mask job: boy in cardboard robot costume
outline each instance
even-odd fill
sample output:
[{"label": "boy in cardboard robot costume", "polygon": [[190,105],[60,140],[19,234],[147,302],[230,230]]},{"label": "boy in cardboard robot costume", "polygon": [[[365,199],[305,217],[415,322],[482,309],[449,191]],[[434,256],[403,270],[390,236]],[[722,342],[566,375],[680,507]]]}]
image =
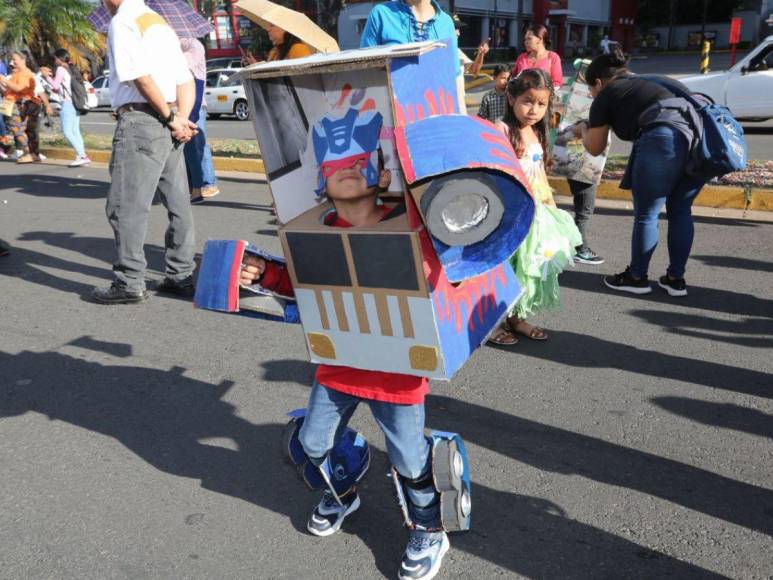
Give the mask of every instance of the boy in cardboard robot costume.
[{"label": "boy in cardboard robot costume", "polygon": [[[280,231],[287,264],[244,251],[244,244],[224,259],[223,242],[207,242],[195,302],[200,307],[237,311],[238,306],[221,307],[213,295],[224,288],[215,271],[223,272],[228,287],[258,285],[281,296],[295,295],[311,358],[319,364],[307,408],[291,412],[284,443],[288,455],[309,488],[324,491],[307,523],[308,532],[318,536],[333,535],[360,505],[357,486],[369,468],[371,450],[362,436],[347,426],[359,402],[367,403],[385,438],[392,478],[410,536],[399,570],[399,579],[434,578],[449,547],[446,531],[469,530],[471,503],[467,457],[461,437],[453,432],[424,432],[424,401],[430,377],[449,379],[498,324],[521,294],[512,269],[503,265],[527,233],[535,207],[511,147],[491,124],[458,114],[452,54],[443,44],[429,42],[403,47],[372,49],[300,59],[291,64],[251,67],[243,72],[251,103],[259,118],[262,78],[291,85],[292,73],[300,77],[295,87],[308,86],[304,60],[318,65],[312,71],[340,89],[331,106],[316,107],[306,149],[316,169],[312,190],[329,200],[296,214]],[[389,75],[389,82],[379,82],[388,99],[366,98],[375,92],[349,85],[357,77],[367,79]],[[267,163],[269,182],[282,219],[281,178],[289,173],[286,165],[279,173]],[[271,130],[258,118],[254,120],[262,150]],[[341,73],[342,65],[364,63],[374,70]],[[401,195],[379,198],[388,189]],[[320,61],[336,72],[328,77]],[[225,260],[220,268],[213,268],[212,262]]]}]

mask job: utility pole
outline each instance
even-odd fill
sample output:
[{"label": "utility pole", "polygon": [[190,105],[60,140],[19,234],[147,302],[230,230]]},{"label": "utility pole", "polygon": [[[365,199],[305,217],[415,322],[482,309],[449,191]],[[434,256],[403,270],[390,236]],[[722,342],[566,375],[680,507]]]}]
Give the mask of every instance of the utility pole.
[{"label": "utility pole", "polygon": [[672,47],[673,39],[673,31],[675,16],[675,0],[670,0],[669,13],[669,25],[667,43],[667,48],[669,51]]}]

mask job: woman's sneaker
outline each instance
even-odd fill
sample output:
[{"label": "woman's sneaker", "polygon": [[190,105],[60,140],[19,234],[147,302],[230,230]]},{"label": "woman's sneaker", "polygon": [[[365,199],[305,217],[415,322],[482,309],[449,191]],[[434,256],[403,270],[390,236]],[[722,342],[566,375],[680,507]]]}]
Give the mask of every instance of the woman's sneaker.
[{"label": "woman's sneaker", "polygon": [[583,248],[579,248],[574,258],[574,262],[594,265],[603,264],[605,260],[597,254],[591,249],[587,247]]},{"label": "woman's sneaker", "polygon": [[685,278],[672,278],[668,275],[664,275],[659,278],[658,285],[663,289],[667,291],[670,296],[675,297],[686,296],[687,294]]},{"label": "woman's sneaker", "polygon": [[605,285],[610,288],[615,290],[627,292],[635,294],[648,294],[652,291],[647,276],[637,279],[632,277],[629,266],[624,272],[610,276],[605,276],[604,281]]},{"label": "woman's sneaker", "polygon": [[450,547],[446,532],[441,531],[431,532],[414,528],[411,533],[408,545],[402,559],[398,576],[399,580],[428,580],[435,577],[440,569],[443,557]]},{"label": "woman's sneaker", "polygon": [[69,164],[69,167],[78,167],[91,163],[91,159],[87,156],[83,156],[81,157],[77,157],[74,161]]},{"label": "woman's sneaker", "polygon": [[344,505],[340,505],[330,491],[326,489],[320,502],[312,514],[307,524],[308,531],[313,535],[322,537],[332,535],[340,529],[346,517],[358,509],[360,505],[360,500],[357,491],[353,490],[340,498]]}]

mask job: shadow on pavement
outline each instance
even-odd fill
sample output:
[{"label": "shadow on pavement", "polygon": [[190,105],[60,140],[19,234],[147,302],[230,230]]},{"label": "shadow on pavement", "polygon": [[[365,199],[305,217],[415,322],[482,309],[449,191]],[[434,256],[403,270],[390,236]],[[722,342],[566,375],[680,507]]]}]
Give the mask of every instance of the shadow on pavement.
[{"label": "shadow on pavement", "polygon": [[[203,488],[244,500],[287,517],[301,533],[315,500],[292,475],[282,456],[280,442],[284,417],[277,417],[277,423],[255,425],[238,416],[233,405],[221,400],[234,383],[211,384],[184,376],[185,369],[176,367],[166,371],[142,367],[102,365],[57,353],[22,352],[16,355],[0,352],[0,364],[6,379],[0,393],[0,417],[10,417],[34,412],[115,438],[142,459],[167,474],[200,480]],[[711,572],[569,518],[559,506],[541,499],[476,486],[476,531],[452,537],[452,543],[459,549],[530,577],[544,576],[569,577],[591,570],[627,577],[712,577]],[[711,480],[691,478],[702,471],[657,458],[472,405],[442,397],[429,398],[430,424],[437,425],[442,414],[442,427],[454,426],[469,440],[548,470],[596,474],[600,480],[654,492],[700,484],[715,493]],[[390,578],[397,568],[406,538],[388,480],[386,455],[376,450],[372,472],[363,485],[364,509],[347,524],[344,534],[356,534],[372,552],[378,569]],[[298,361],[280,361],[266,369],[266,380],[308,380],[312,365]],[[766,498],[747,493],[755,488],[728,481],[726,499],[713,503],[720,511],[725,503],[747,501],[758,508]],[[235,450],[205,442],[214,438],[231,440]],[[632,486],[628,479],[643,479],[653,485]],[[99,343],[98,352],[112,349],[104,343]],[[89,346],[90,336],[75,341]]]},{"label": "shadow on pavement", "polygon": [[580,271],[576,269],[570,269],[563,272],[560,278],[560,286],[579,290],[618,296],[632,301],[632,303],[677,305],[681,308],[693,308],[746,316],[755,316],[773,318],[773,300],[764,299],[754,295],[706,287],[691,285],[688,280],[688,297],[673,298],[656,286],[655,280],[650,280],[653,287],[653,293],[637,296],[616,292],[606,287],[603,282],[604,273]]},{"label": "shadow on pavement", "polygon": [[[84,199],[91,199],[106,198],[109,185],[109,181],[103,181],[81,178],[74,173],[71,178],[58,175],[43,173],[38,168],[38,172],[19,174],[3,174],[2,179],[3,189],[17,190],[21,193],[38,197],[54,197]],[[60,166],[51,166],[58,170]]]},{"label": "shadow on pavement", "polygon": [[773,416],[767,414],[758,410],[727,403],[719,403],[703,401],[682,397],[652,397],[651,402],[666,411],[709,426],[728,429],[773,439]]},{"label": "shadow on pavement", "polygon": [[[741,320],[727,320],[714,318],[703,315],[694,315],[654,310],[633,310],[628,313],[641,319],[650,324],[661,326],[666,332],[687,337],[707,340],[714,342],[725,342],[729,344],[754,348],[773,348],[773,320],[766,318],[745,318]],[[764,336],[748,336],[750,335],[766,335]]]},{"label": "shadow on pavement", "polygon": [[446,396],[430,395],[427,400],[427,425],[432,428],[458,430],[465,440],[544,471],[579,476],[602,483],[638,491],[713,517],[770,535],[773,531],[773,491],[738,481],[680,462],[577,433],[543,424]]},{"label": "shadow on pavement", "polygon": [[[741,227],[763,227],[769,224],[765,222],[736,218],[729,218],[695,215],[693,215],[693,219],[696,224],[702,224],[700,223],[715,225]],[[632,209],[628,209],[605,207],[597,207],[594,209],[594,214],[616,217],[629,217],[631,228],[633,224],[633,213]],[[661,229],[667,227],[666,216],[662,213],[659,220]],[[627,244],[630,242],[630,229],[626,235],[625,240],[620,240]],[[567,204],[560,204],[564,209],[572,209]],[[700,231],[695,236],[700,237]]]},{"label": "shadow on pavement", "polygon": [[773,262],[769,262],[733,256],[691,255],[690,259],[702,262],[708,266],[715,267],[721,267],[733,269],[744,269],[754,271],[773,272]]}]

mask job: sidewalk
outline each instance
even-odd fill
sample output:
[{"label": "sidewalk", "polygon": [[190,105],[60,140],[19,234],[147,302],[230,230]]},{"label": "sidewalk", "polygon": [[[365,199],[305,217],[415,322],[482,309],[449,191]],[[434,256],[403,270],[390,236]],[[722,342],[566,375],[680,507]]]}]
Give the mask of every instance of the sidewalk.
[{"label": "sidewalk", "polygon": [[[696,200],[694,205],[712,208],[764,211],[773,212],[773,188],[748,188],[714,185],[706,185]],[[226,171],[245,172],[264,175],[265,169],[262,159],[213,157],[216,171]],[[631,200],[631,192],[619,189],[617,180],[603,180],[597,191],[597,199]],[[42,153],[51,159],[72,160],[72,150],[63,148],[43,148]],[[558,177],[550,177],[551,185],[559,195],[570,195],[566,179]],[[110,151],[89,150],[88,154],[94,162],[109,163]]]}]

